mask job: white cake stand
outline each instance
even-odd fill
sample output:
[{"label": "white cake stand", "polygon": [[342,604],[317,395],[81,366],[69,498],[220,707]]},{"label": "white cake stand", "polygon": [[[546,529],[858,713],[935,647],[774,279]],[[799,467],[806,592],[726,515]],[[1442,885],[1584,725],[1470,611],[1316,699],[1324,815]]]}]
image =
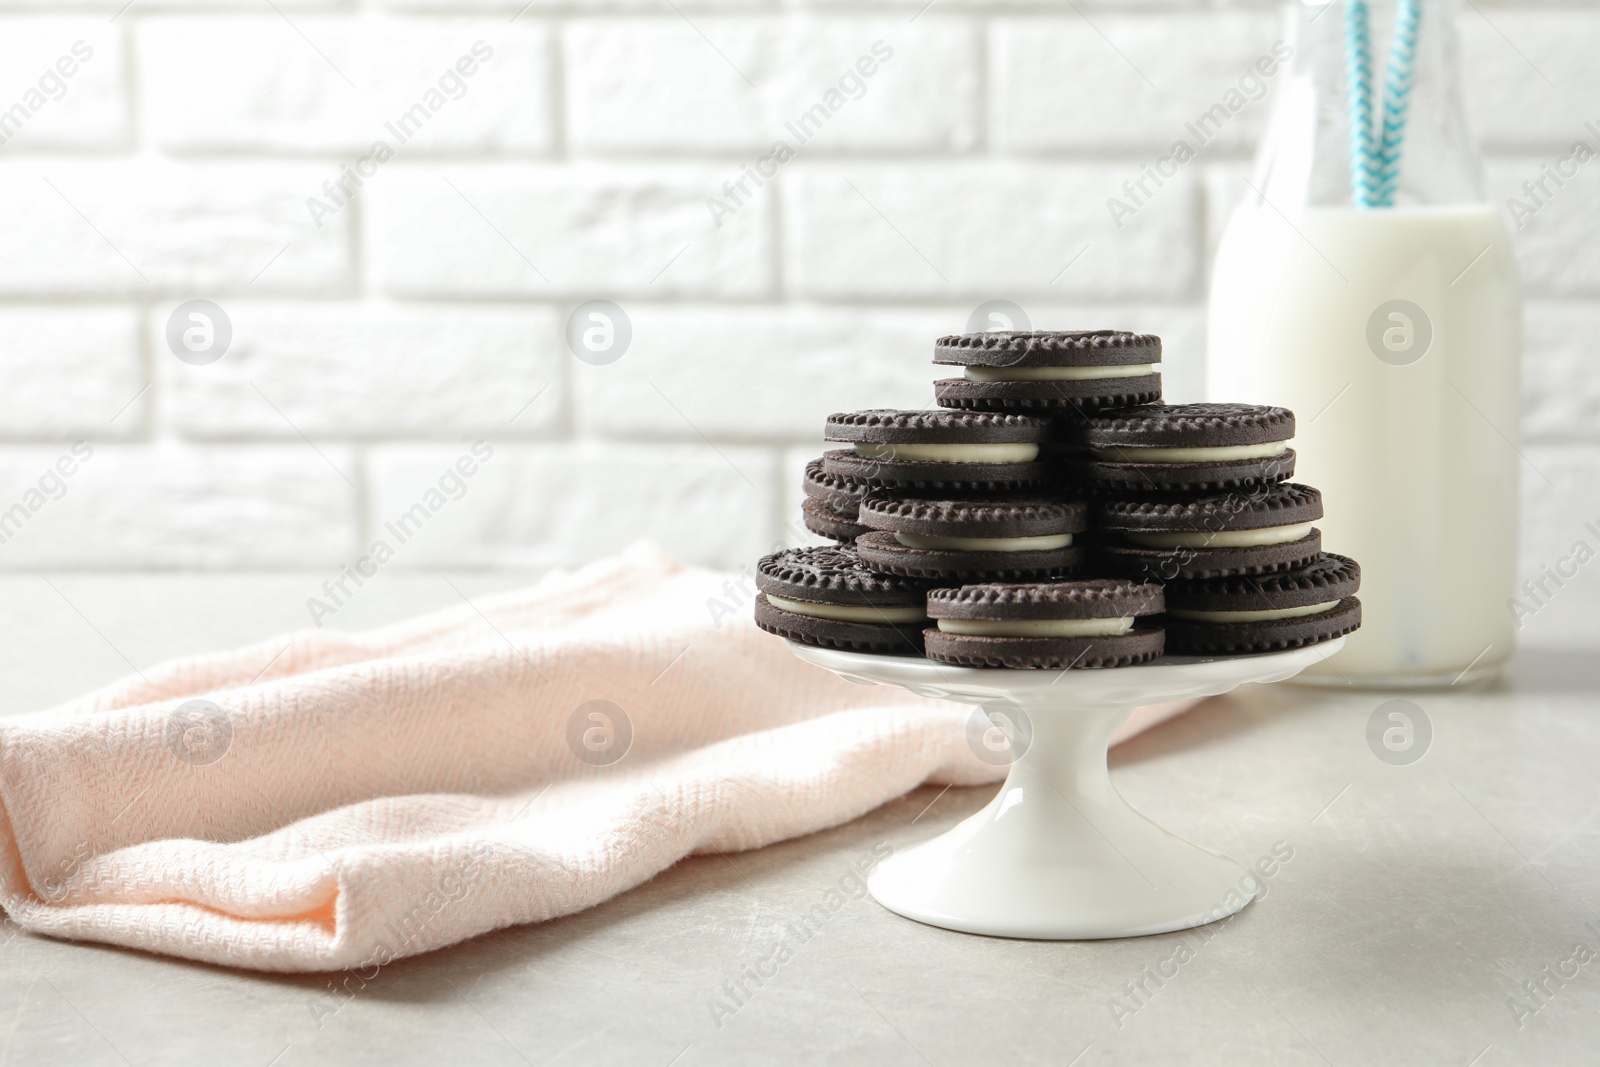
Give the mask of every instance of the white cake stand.
[{"label": "white cake stand", "polygon": [[1172,835],[1132,809],[1115,790],[1107,771],[1107,747],[1111,736],[1137,706],[1225,693],[1244,683],[1282,681],[1340,650],[1343,638],[1306,648],[1275,654],[1221,658],[1166,657],[1144,666],[1112,669],[1018,670],[958,668],[915,657],[854,653],[789,643],[798,656],[856,683],[895,685],[917,694],[981,707],[1004,735],[984,727],[968,734],[984,754],[998,747],[996,763],[1011,759],[1007,781],[986,807],[945,834],[886,860],[868,879],[877,902],[900,915],[943,928],[982,935],[1049,940],[1102,939],[1156,934],[1202,925],[1239,911],[1254,898],[1259,883],[1242,865]]}]

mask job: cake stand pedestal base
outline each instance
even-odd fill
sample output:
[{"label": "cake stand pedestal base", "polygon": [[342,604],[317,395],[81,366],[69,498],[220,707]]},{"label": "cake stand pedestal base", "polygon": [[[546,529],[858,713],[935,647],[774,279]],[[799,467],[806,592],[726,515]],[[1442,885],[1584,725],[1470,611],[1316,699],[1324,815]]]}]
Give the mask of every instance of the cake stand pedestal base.
[{"label": "cake stand pedestal base", "polygon": [[1107,747],[1113,733],[1136,706],[1225,693],[1244,683],[1282,681],[1340,650],[1343,638],[1306,648],[1273,654],[1207,659],[1170,656],[1142,666],[1112,669],[1041,671],[959,668],[911,657],[867,655],[790,643],[797,655],[856,683],[897,685],[919,695],[966,703],[982,710],[967,735],[982,758],[1011,763],[1007,779],[989,805],[947,833],[888,859],[868,879],[877,902],[900,915],[941,928],[982,935],[1049,940],[1102,939],[1156,934],[1198,926],[1233,914],[1253,900],[1259,883],[1245,867],[1163,830],[1130,807],[1117,792],[1107,772]]}]

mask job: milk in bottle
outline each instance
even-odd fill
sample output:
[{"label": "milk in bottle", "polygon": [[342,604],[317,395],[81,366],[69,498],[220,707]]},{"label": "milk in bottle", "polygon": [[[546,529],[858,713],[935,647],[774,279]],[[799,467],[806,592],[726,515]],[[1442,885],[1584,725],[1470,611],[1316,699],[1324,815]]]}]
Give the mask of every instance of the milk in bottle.
[{"label": "milk in bottle", "polygon": [[1521,297],[1506,224],[1487,199],[1460,105],[1452,0],[1422,0],[1413,95],[1398,187],[1391,206],[1358,206],[1351,162],[1343,1],[1323,5],[1289,4],[1294,54],[1255,176],[1222,239],[1214,266],[1209,321],[1209,394],[1214,398],[1286,405],[1297,413],[1297,480],[1318,487],[1324,495],[1323,548],[1353,557],[1362,565],[1363,626],[1312,679],[1338,685],[1447,685],[1491,675],[1512,652],[1519,463]]}]

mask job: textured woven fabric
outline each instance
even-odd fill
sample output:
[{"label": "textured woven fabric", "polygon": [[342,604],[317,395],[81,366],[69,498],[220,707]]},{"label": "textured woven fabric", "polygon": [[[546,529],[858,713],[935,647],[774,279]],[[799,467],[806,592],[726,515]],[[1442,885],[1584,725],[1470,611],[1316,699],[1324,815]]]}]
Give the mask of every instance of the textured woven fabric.
[{"label": "textured woven fabric", "polygon": [[[311,630],[228,653],[174,661],[50,711],[0,722],[0,903],[27,930],[266,971],[311,971],[375,966],[502,927],[570,914],[638,885],[688,854],[745,850],[844,823],[925,782],[980,785],[1003,773],[973,756],[965,739],[970,708],[847,683],[801,661],[751,623],[749,579],[684,568],[643,547],[536,586],[363,635]],[[1145,708],[1123,735],[1172,711]]]}]

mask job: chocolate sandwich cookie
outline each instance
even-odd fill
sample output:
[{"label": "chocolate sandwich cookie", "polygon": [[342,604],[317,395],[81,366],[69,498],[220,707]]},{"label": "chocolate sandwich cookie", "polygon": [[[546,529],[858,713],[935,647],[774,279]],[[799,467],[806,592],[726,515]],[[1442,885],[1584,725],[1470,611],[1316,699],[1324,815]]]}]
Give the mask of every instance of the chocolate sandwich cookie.
[{"label": "chocolate sandwich cookie", "polygon": [[1252,405],[1203,403],[1183,405],[1151,405],[1100,412],[1060,427],[1072,445],[1079,446],[1076,456],[1068,460],[1069,472],[1082,486],[1099,491],[1134,492],[1215,492],[1274,484],[1293,474],[1295,455],[1288,445],[1295,432],[1294,414],[1284,408]]},{"label": "chocolate sandwich cookie", "polygon": [[1048,420],[1016,414],[970,411],[936,410],[908,411],[882,409],[830,415],[825,428],[825,440],[850,443],[853,448],[829,451],[823,457],[825,473],[874,486],[910,489],[979,490],[1032,486],[1041,482],[1048,473],[1048,465],[1038,459],[1041,445],[1051,434]]},{"label": "chocolate sandwich cookie", "polygon": [[849,542],[868,529],[857,522],[859,504],[870,490],[866,485],[841,477],[824,473],[822,459],[813,459],[806,464],[803,480],[802,518],[805,525],[811,532],[842,542]]},{"label": "chocolate sandwich cookie", "polygon": [[1151,619],[1163,610],[1163,591],[1160,585],[1113,579],[1094,579],[1062,582],[977,584],[929,592],[927,610],[937,625],[925,631],[926,656],[937,661],[964,666],[1022,668],[1121,667],[1147,662],[1163,654],[1164,636],[1159,624]]},{"label": "chocolate sandwich cookie", "polygon": [[1311,524],[1324,515],[1319,491],[1293,482],[1189,499],[1165,497],[1104,501],[1095,506],[1095,525],[1101,536],[1094,553],[1109,571],[1157,581],[1268,573],[1309,563],[1321,555],[1321,534]]},{"label": "chocolate sandwich cookie", "polygon": [[859,536],[855,544],[862,562],[877,571],[906,576],[947,579],[1022,579],[1063,575],[1080,568],[1087,550],[1075,541],[1088,528],[1088,508],[1084,503],[1045,498],[1016,498],[910,499],[879,494],[867,498],[860,507],[859,522],[872,530]]},{"label": "chocolate sandwich cookie", "polygon": [[1343,636],[1360,627],[1361,605],[1353,594],[1360,588],[1360,568],[1354,560],[1334,554],[1325,554],[1307,565],[1273,574],[1173,582],[1166,587],[1168,651],[1202,655],[1258,653],[1296,648]]},{"label": "chocolate sandwich cookie", "polygon": [[936,342],[934,364],[960,366],[963,376],[935,381],[935,395],[939,405],[952,408],[1035,411],[1084,410],[1158,402],[1161,397],[1161,342],[1157,336],[1117,331],[998,331],[940,337]]},{"label": "chocolate sandwich cookie", "polygon": [[916,654],[922,651],[922,631],[926,620],[925,597],[927,583],[874,573],[862,564],[850,546],[828,546],[787,550],[763,557],[757,565],[755,619],[759,628],[802,643],[855,651]]}]

